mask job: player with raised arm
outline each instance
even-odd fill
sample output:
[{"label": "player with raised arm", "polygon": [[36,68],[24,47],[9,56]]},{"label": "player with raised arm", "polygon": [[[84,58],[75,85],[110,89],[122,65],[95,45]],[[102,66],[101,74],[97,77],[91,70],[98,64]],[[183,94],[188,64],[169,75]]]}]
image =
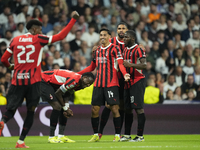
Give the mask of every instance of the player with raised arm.
[{"label": "player with raised arm", "polygon": [[113,114],[113,121],[115,129],[115,140],[116,142],[120,141],[120,130],[121,130],[120,126],[121,120],[120,115],[118,110],[119,108],[119,94],[118,89],[119,83],[117,73],[117,64],[118,62],[119,66],[120,69],[123,74],[125,81],[129,80],[130,76],[128,73],[127,74],[123,65],[123,60],[122,56],[121,51],[118,46],[115,45],[109,42],[110,36],[111,35],[109,30],[104,28],[100,30],[100,39],[102,46],[99,46],[95,52],[94,50],[93,60],[90,66],[79,72],[81,74],[92,71],[97,67],[97,72],[96,79],[94,84],[94,88],[92,98],[92,115],[91,122],[94,133],[93,137],[87,142],[95,142],[99,140],[98,132],[99,120],[99,113],[100,107],[101,105],[105,105],[105,102],[110,105],[110,108]]},{"label": "player with raised arm", "polygon": [[[124,97],[125,103],[125,114],[129,117],[125,117],[125,131],[124,135],[121,139],[121,141],[129,141],[133,142],[144,141],[143,133],[144,129],[145,121],[146,120],[143,107],[144,101],[144,94],[146,85],[145,84],[145,77],[142,72],[143,69],[146,69],[146,58],[145,51],[139,47],[140,46],[135,43],[136,36],[135,32],[131,30],[130,30],[125,33],[124,40],[124,42],[126,47],[124,50],[123,55],[124,59],[124,63],[123,63],[126,68],[126,70],[131,76],[130,81],[125,83]],[[133,109],[135,109],[137,116],[138,123],[137,130],[137,136],[133,139],[131,139],[131,129],[133,121]]]},{"label": "player with raised arm", "polygon": [[[76,73],[68,70],[57,69],[59,70],[46,71],[42,73],[41,92],[41,96],[43,101],[47,101],[53,108],[50,118],[50,134],[48,140],[49,143],[69,143],[76,142],[66,137],[68,136],[64,136],[64,132],[67,121],[67,117],[73,116],[73,113],[69,108],[68,98],[73,91],[75,91],[88,87],[93,83],[95,78],[93,74],[89,72],[82,75]],[[58,138],[54,136],[55,131],[58,121],[59,119],[59,131]]]},{"label": "player with raised arm", "polygon": [[[43,49],[44,46],[64,39],[80,15],[75,11],[71,13],[73,17],[67,26],[59,33],[55,35],[51,36],[46,36],[42,34],[42,23],[37,20],[31,20],[27,23],[26,27],[29,32],[27,34],[15,37],[11,42],[9,46],[6,50],[1,59],[2,63],[7,67],[12,70],[14,69],[13,77],[12,79],[12,83],[9,89],[7,97],[7,110],[1,119],[0,124],[0,136],[4,127],[4,123],[7,123],[14,115],[16,110],[22,103],[25,97],[26,99],[27,115],[25,119],[22,132],[18,141],[15,147],[18,148],[30,148],[24,144],[24,140],[30,129],[33,123],[34,117],[34,113],[35,109],[38,104],[40,96],[41,71],[41,61]],[[10,64],[8,60],[13,54],[15,64]]]}]

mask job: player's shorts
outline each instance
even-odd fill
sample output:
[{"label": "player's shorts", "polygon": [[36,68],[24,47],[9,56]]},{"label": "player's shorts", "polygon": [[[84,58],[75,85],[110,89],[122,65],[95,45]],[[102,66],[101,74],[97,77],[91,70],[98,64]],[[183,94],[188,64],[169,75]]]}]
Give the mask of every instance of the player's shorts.
[{"label": "player's shorts", "polygon": [[44,81],[42,81],[41,84],[41,97],[43,102],[46,102],[57,101],[57,99],[55,93],[55,89],[49,84]]},{"label": "player's shorts", "polygon": [[92,105],[96,105],[100,106],[105,105],[105,101],[106,101],[108,105],[119,105],[119,90],[118,86],[114,86],[112,87],[104,87],[106,88],[100,87],[94,87],[93,91],[92,100]]},{"label": "player's shorts", "polygon": [[10,110],[14,110],[18,108],[23,102],[25,97],[26,99],[26,104],[27,108],[36,107],[38,105],[40,98],[40,96],[41,82],[37,82],[31,85],[20,85],[22,86],[16,85],[18,86],[12,85],[10,87],[8,93],[6,99],[7,97],[7,109]]},{"label": "player's shorts", "polygon": [[144,104],[144,95],[146,84],[145,79],[142,79],[140,80],[133,85],[128,89],[125,89],[124,92],[124,101],[125,109],[142,109]]}]

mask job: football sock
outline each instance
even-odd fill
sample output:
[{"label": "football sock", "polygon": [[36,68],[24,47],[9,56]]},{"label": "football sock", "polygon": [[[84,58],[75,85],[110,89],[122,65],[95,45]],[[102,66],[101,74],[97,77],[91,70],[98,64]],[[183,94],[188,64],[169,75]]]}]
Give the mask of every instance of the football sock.
[{"label": "football sock", "polygon": [[146,119],[146,118],[144,113],[140,114],[137,115],[138,119],[138,126],[137,135],[139,136],[143,136],[144,127]]},{"label": "football sock", "polygon": [[115,129],[115,134],[120,134],[121,130],[120,125],[121,121],[121,117],[115,117],[117,118],[113,118],[113,121]]},{"label": "football sock", "polygon": [[103,134],[103,131],[106,124],[109,118],[109,117],[111,110],[106,107],[104,107],[104,108],[101,115],[100,126],[99,133]]},{"label": "football sock", "polygon": [[133,113],[129,114],[130,113],[125,113],[125,130],[124,134],[126,135],[130,135],[131,133],[131,129],[133,121]]},{"label": "football sock", "polygon": [[91,118],[91,121],[94,134],[98,133],[98,129],[99,121],[99,117],[95,118]]},{"label": "football sock", "polygon": [[50,136],[54,136],[54,133],[58,122],[59,114],[60,116],[60,111],[53,109],[50,117]]},{"label": "football sock", "polygon": [[18,140],[17,143],[19,144],[23,144],[25,142],[21,140]]},{"label": "football sock", "polygon": [[11,110],[7,110],[3,116],[2,117],[1,121],[4,121],[2,122],[6,123],[14,116],[15,112]]},{"label": "football sock", "polygon": [[30,129],[33,123],[34,117],[34,111],[27,111],[27,115],[24,122],[23,129],[21,135],[19,139],[23,141],[24,141],[24,140]]},{"label": "football sock", "polygon": [[119,110],[120,115],[121,119],[120,129],[121,127],[121,130],[123,125],[124,119],[124,113],[125,115],[124,110]]},{"label": "football sock", "polygon": [[67,119],[63,114],[64,110],[62,108],[59,118],[59,133],[60,135],[64,135],[64,131],[66,126],[67,120]]}]

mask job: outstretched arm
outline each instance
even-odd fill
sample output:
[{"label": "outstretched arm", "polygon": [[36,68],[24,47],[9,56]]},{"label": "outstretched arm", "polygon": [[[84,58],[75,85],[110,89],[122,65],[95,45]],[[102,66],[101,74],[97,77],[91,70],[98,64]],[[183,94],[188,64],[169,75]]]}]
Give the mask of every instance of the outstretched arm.
[{"label": "outstretched arm", "polygon": [[62,31],[57,34],[52,36],[52,40],[51,43],[53,43],[64,39],[67,35],[75,23],[76,21],[79,17],[79,16],[78,12],[74,11],[73,10],[72,15],[73,17],[68,24]]},{"label": "outstretched arm", "polygon": [[127,73],[125,67],[123,65],[123,59],[119,59],[117,60],[119,65],[120,70],[122,73],[126,82],[127,81],[130,79],[130,74]]},{"label": "outstretched arm", "polygon": [[125,67],[135,67],[133,68],[141,70],[146,69],[146,58],[141,58],[140,61],[140,63],[138,64],[131,63],[126,61],[123,62],[125,63],[123,63]]},{"label": "outstretched arm", "polygon": [[80,74],[82,75],[84,73],[93,71],[96,67],[96,64],[92,61],[90,65],[91,66],[86,67],[86,68],[79,72],[77,73]]}]

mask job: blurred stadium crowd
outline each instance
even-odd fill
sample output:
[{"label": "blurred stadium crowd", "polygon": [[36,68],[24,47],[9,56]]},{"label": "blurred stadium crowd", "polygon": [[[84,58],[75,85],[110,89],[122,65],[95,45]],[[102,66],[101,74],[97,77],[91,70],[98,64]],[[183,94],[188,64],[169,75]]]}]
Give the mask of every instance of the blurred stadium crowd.
[{"label": "blurred stadium crowd", "polygon": [[[168,100],[200,100],[200,0],[0,0],[0,58],[13,37],[27,33],[25,25],[30,19],[37,19],[43,23],[42,32],[47,35],[53,35],[58,33],[70,20],[70,12],[74,10],[78,11],[80,17],[66,38],[61,41],[45,47],[42,58],[42,70],[59,69],[68,69],[77,72],[83,69],[89,65],[91,60],[91,50],[94,45],[99,45],[99,36],[98,31],[102,28],[108,28],[112,32],[112,37],[117,36],[117,24],[122,21],[128,25],[128,28],[136,32],[137,39],[137,43],[145,45],[147,58],[147,69],[143,71],[147,80],[147,86],[155,87],[164,98]],[[0,66],[0,92],[2,93],[0,99],[0,105],[4,100],[11,82],[11,72],[5,68],[1,63]],[[153,103],[161,102],[164,100],[157,100]]]}]

